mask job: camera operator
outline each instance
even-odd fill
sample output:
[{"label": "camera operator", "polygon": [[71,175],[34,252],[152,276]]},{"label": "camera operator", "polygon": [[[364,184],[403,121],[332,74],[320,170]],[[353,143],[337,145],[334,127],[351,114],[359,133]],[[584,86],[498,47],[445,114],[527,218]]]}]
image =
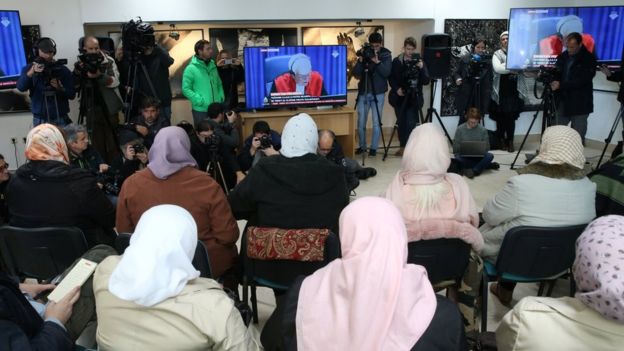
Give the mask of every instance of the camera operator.
[{"label": "camera operator", "polygon": [[[197,136],[200,142],[201,147],[198,155],[193,155],[197,162],[198,166],[201,170],[208,171],[208,162],[218,162],[221,168],[225,184],[219,179],[220,175],[216,172],[214,175],[215,180],[223,187],[224,191],[232,189],[237,184],[244,179],[245,175],[240,169],[236,156],[231,147],[227,145],[222,137],[221,127],[217,121],[213,119],[205,119],[198,124],[196,128]],[[213,168],[217,165],[211,165]]]},{"label": "camera operator", "polygon": [[74,72],[76,88],[80,93],[81,107],[80,115],[86,117],[86,123],[91,132],[91,141],[94,148],[108,161],[112,160],[118,152],[114,134],[118,124],[118,113],[122,110],[123,103],[117,89],[119,85],[119,73],[115,60],[101,50],[98,39],[92,36],[87,36],[82,40],[81,55],[78,56],[79,60],[75,65]]},{"label": "camera operator", "polygon": [[579,133],[582,139],[583,145],[585,145],[585,136],[587,129],[587,119],[589,114],[593,112],[593,78],[595,75],[597,62],[595,56],[586,49],[582,42],[582,35],[574,31],[565,38],[566,46],[567,50],[562,53],[557,57],[556,66],[559,77],[550,84],[553,91],[558,102],[557,115],[555,121],[556,125],[566,125],[571,122],[571,127]]},{"label": "camera operator", "polygon": [[488,111],[492,84],[492,66],[490,60],[486,54],[487,43],[485,38],[478,37],[473,40],[470,53],[466,54],[461,57],[456,71],[453,75],[454,81],[458,88],[455,100],[455,104],[459,117],[458,126],[466,122],[465,116],[468,108],[475,107],[480,111]]},{"label": "camera operator", "polygon": [[369,45],[365,45],[357,52],[358,60],[353,70],[354,76],[359,79],[357,101],[359,146],[355,154],[360,154],[367,151],[366,134],[366,126],[368,118],[368,110],[372,109],[372,118],[373,132],[371,144],[369,152],[369,156],[376,156],[381,131],[380,124],[383,110],[385,94],[388,85],[387,80],[390,75],[392,66],[392,57],[391,51],[381,46],[383,39],[381,33],[373,33],[368,37]]},{"label": "camera operator", "polygon": [[117,183],[120,189],[125,179],[126,179],[139,170],[145,169],[148,163],[148,150],[143,143],[141,136],[135,131],[127,129],[120,130],[118,138],[122,155],[115,159],[111,164],[111,168],[119,177]]},{"label": "camera operator", "polygon": [[11,175],[8,169],[10,165],[5,161],[4,156],[0,153],[0,225],[4,224],[9,222],[9,212],[8,207],[6,201],[6,189],[9,182],[11,178]]},{"label": "camera operator", "polygon": [[143,138],[144,144],[149,149],[153,143],[155,136],[159,130],[170,125],[170,122],[165,117],[161,115],[161,108],[160,101],[152,97],[145,97],[142,102],[141,107],[141,115],[135,119],[135,124],[131,125]]},{"label": "camera operator", "polygon": [[[245,176],[241,170],[236,157],[235,149],[238,147],[240,139],[239,135],[239,131],[235,126],[237,118],[237,112],[230,110],[228,111],[223,103],[214,102],[208,107],[208,116],[212,121],[216,122],[215,133],[220,139],[223,146],[223,155],[228,160],[225,164],[224,173],[230,174],[230,179],[226,178],[228,180],[228,184],[238,184]],[[233,175],[235,175],[235,179],[231,177]]]},{"label": "camera operator", "polygon": [[495,52],[492,58],[493,76],[493,80],[490,107],[490,118],[496,121],[496,136],[500,141],[501,149],[506,149],[509,153],[514,152],[513,142],[515,130],[515,122],[518,118],[522,109],[523,101],[520,97],[517,87],[518,83],[518,78],[517,74],[506,69],[507,52],[508,44],[508,32],[504,31],[500,36],[501,48]]},{"label": "camera operator", "polygon": [[424,103],[424,99],[422,93],[422,86],[429,84],[430,78],[426,67],[420,55],[416,53],[417,43],[413,37],[407,37],[404,41],[403,53],[397,56],[392,62],[392,69],[389,81],[391,89],[388,96],[389,103],[394,107],[398,125],[398,136],[400,144],[400,148],[395,155],[402,156],[404,148],[411,132],[419,123],[419,114]]},{"label": "camera operator", "polygon": [[269,124],[264,121],[258,121],[253,124],[252,130],[253,134],[244,141],[243,147],[238,156],[238,161],[242,172],[246,172],[259,161],[259,159],[265,156],[271,156],[279,154],[279,151],[281,147],[281,136],[278,132],[271,130]]},{"label": "camera operator", "polygon": [[24,92],[28,89],[31,100],[31,108],[33,115],[33,127],[43,123],[49,123],[62,126],[72,122],[68,117],[69,107],[69,100],[74,99],[75,95],[74,81],[70,71],[65,65],[67,60],[55,60],[56,44],[51,38],[44,37],[38,40],[33,47],[37,55],[33,63],[25,65],[17,82],[17,90]]},{"label": "camera operator", "polygon": [[207,112],[210,105],[215,102],[220,102],[224,101],[224,93],[221,80],[217,71],[217,66],[212,58],[213,50],[208,40],[199,40],[194,47],[195,53],[190,62],[184,70],[182,84],[182,88],[183,94],[191,101],[193,121],[195,125],[207,117]]},{"label": "camera operator", "polygon": [[[620,84],[617,99],[619,103],[620,101],[621,106],[624,106],[624,84],[621,83],[624,81],[624,49],[622,59],[619,71],[613,72],[609,70],[610,69],[603,64],[600,68],[601,72],[604,74],[609,81],[620,82]],[[623,142],[619,140],[616,150],[619,150],[620,154],[622,151],[622,146]],[[622,130],[622,138],[624,141],[624,127]],[[624,123],[624,114],[622,114],[621,117]]]},{"label": "camera operator", "polygon": [[[122,85],[128,95],[132,93],[132,76],[136,77],[134,97],[130,115],[134,116],[138,113],[140,102],[145,97],[156,97],[161,103],[161,114],[170,124],[172,94],[169,81],[169,68],[175,61],[165,49],[155,43],[154,28],[149,24],[140,20],[125,23],[122,29],[123,53],[120,65]],[[137,61],[144,65],[147,71],[147,78],[140,67],[136,66],[137,72],[130,72],[131,67]],[[148,78],[154,89],[153,93],[151,89]]]},{"label": "camera operator", "polygon": [[232,58],[231,54],[228,50],[224,49],[219,52],[216,64],[218,69],[219,76],[221,80],[224,94],[224,102],[228,109],[233,109],[237,107],[238,103],[238,86],[242,83],[244,83],[244,68],[242,67],[240,59],[236,58]]}]

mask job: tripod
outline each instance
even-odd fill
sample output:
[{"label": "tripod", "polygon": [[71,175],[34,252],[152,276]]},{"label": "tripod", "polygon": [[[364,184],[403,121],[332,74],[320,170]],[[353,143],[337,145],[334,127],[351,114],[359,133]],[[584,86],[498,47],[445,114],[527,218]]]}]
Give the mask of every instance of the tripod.
[{"label": "tripod", "polygon": [[[375,91],[374,84],[372,76],[375,73],[369,69],[369,62],[365,62],[364,75],[364,85],[365,89],[364,94],[364,99],[367,99],[369,94],[369,81],[370,83],[370,89],[372,92],[373,99],[377,116],[382,142],[382,146],[385,151],[386,148],[385,138],[382,129],[384,124],[382,123],[381,114],[379,110],[377,95]],[[362,153],[362,165],[365,165],[366,151],[365,148]],[[363,98],[359,93],[356,99],[356,109],[360,98]],[[374,121],[373,124],[373,134],[372,138],[374,139]],[[365,106],[370,102],[364,101]],[[366,140],[366,136],[364,134],[364,141]],[[368,112],[366,108],[366,115]],[[360,141],[359,141],[361,146],[361,139]],[[373,145],[376,147],[378,145]]]},{"label": "tripod", "polygon": [[218,159],[218,150],[209,150],[209,157],[210,161],[208,163],[206,168],[206,172],[218,183],[222,186],[226,195],[230,194],[229,193],[229,189],[225,178],[222,169],[221,165]]},{"label": "tripod", "polygon": [[150,90],[151,96],[156,97],[156,92],[147,70],[144,63],[138,58],[138,54],[132,54],[130,61],[131,62],[128,68],[128,77],[131,89],[131,93],[126,95],[126,100],[125,98],[124,104],[126,107],[126,111],[124,112],[125,118],[125,123],[129,122],[132,116],[131,115],[135,100],[135,94],[137,86],[137,76],[140,68],[141,73],[145,79]]},{"label": "tripod", "polygon": [[[540,111],[542,111],[542,130],[542,135],[552,117],[557,115],[557,109],[555,100],[553,92],[550,87],[550,83],[544,83],[544,91],[542,95],[542,100],[538,108],[534,113],[533,118],[521,143],[514,159],[510,166],[511,170],[515,169],[515,165],[520,154],[536,120],[538,116]],[[536,87],[534,85],[534,94],[536,95],[535,91]]]},{"label": "tripod", "polygon": [[439,114],[435,108],[434,105],[435,92],[436,88],[437,80],[432,78],[430,88],[430,104],[425,117],[424,123],[432,123],[433,114],[435,115],[446,136],[448,140],[451,145],[453,144],[452,138],[450,136],[441,119]]},{"label": "tripod", "polygon": [[598,169],[600,166],[603,158],[610,143],[615,132],[620,121],[620,119],[624,118],[624,104],[621,104],[618,114],[617,114],[610,131],[607,138],[605,140],[605,144],[597,164],[595,169]]},{"label": "tripod", "polygon": [[[391,147],[394,136],[398,131],[398,120],[401,118],[408,118],[404,114],[407,106],[410,102],[418,104],[419,93],[417,87],[409,87],[406,89],[407,95],[406,93],[404,97],[400,107],[399,112],[397,116],[397,120],[394,125],[388,144],[384,148],[384,154],[382,160],[383,162],[387,158],[389,150]],[[418,116],[419,120],[418,123],[423,123],[424,119],[422,109],[418,107]]]},{"label": "tripod", "polygon": [[[50,86],[46,86],[43,93],[44,97],[44,105],[46,117],[46,123],[50,123],[58,125],[59,119],[60,118],[59,113],[57,93],[56,89]],[[55,124],[51,119],[49,107],[49,101],[50,99],[53,103],[55,111]]]}]

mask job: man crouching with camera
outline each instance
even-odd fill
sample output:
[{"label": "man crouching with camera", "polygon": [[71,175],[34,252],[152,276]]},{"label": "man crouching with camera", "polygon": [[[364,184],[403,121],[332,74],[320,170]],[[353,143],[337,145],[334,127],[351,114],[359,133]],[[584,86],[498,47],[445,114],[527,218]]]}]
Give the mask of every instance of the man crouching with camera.
[{"label": "man crouching with camera", "polygon": [[389,78],[389,82],[391,89],[388,98],[390,104],[394,107],[398,126],[398,136],[400,144],[400,148],[395,155],[401,157],[411,131],[420,123],[420,114],[424,101],[422,91],[422,86],[429,84],[430,78],[426,67],[420,55],[416,53],[417,43],[413,37],[407,37],[404,41],[403,53],[396,57],[392,62],[392,70]]},{"label": "man crouching with camera", "polygon": [[111,167],[118,175],[118,187],[120,188],[124,181],[133,174],[138,171],[146,168],[148,161],[148,148],[143,144],[143,140],[139,134],[133,130],[127,129],[120,129],[118,137],[122,156],[115,159],[111,165]]},{"label": "man crouching with camera", "polygon": [[271,129],[268,123],[264,121],[256,121],[252,128],[253,134],[246,139],[242,149],[238,156],[238,161],[242,172],[246,172],[259,161],[260,158],[279,154],[279,150],[281,147],[281,137],[279,133]]}]

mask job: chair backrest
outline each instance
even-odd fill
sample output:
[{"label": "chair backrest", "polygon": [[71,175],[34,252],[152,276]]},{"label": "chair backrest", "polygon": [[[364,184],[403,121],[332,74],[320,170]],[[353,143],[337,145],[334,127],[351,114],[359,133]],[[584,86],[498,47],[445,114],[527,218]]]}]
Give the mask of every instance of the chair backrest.
[{"label": "chair backrest", "polygon": [[61,273],[89,249],[83,233],[78,227],[57,227],[23,228],[3,225],[0,229],[0,253],[8,273],[23,278],[35,278],[41,281],[49,279]]},{"label": "chair backrest", "polygon": [[458,282],[463,275],[468,264],[471,246],[460,239],[434,239],[432,240],[421,240],[408,243],[408,263],[421,265],[425,267],[430,281],[432,285],[441,282],[451,280]]},{"label": "chair backrest", "polygon": [[[200,277],[208,278],[212,278],[211,266],[208,253],[206,248],[204,244],[198,240],[193,260],[192,261],[193,266],[200,272]],[[119,233],[115,240],[115,248],[120,255],[124,255],[123,254],[130,243],[131,234],[127,233]]]},{"label": "chair backrest", "polygon": [[281,55],[279,56],[275,56],[267,57],[264,62],[264,80],[266,88],[266,94],[267,96],[270,92],[273,84],[273,80],[282,74],[289,71],[288,63],[292,55]]},{"label": "chair backrest", "polygon": [[501,246],[495,268],[500,276],[504,273],[533,278],[549,278],[560,274],[572,266],[575,258],[575,242],[585,228],[587,224],[562,227],[549,227],[521,226],[510,229],[506,234]]},{"label": "chair backrest", "polygon": [[341,255],[340,244],[338,236],[334,233],[330,231],[325,243],[324,250],[324,260],[315,262],[307,262],[291,260],[264,260],[252,259],[246,256],[247,238],[247,233],[243,234],[241,249],[241,257],[243,258],[245,274],[248,280],[254,280],[272,288],[282,289],[290,286],[298,276],[311,274],[323,267]]}]

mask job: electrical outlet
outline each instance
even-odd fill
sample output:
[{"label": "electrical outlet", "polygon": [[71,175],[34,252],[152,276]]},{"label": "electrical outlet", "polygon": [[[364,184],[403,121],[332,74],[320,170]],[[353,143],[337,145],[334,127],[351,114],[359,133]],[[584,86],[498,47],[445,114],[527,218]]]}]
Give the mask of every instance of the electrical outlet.
[{"label": "electrical outlet", "polygon": [[14,146],[17,142],[17,138],[15,137],[11,137],[10,139],[12,144],[14,144]]},{"label": "electrical outlet", "polygon": [[23,139],[22,139],[24,144],[26,144],[27,140],[27,137],[23,137]]}]

